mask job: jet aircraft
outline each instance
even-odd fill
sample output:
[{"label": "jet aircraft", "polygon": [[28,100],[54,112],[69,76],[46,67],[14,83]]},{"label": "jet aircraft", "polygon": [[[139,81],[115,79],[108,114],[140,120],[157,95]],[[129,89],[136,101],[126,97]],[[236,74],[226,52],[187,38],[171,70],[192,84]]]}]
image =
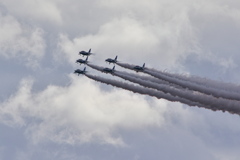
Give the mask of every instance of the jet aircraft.
[{"label": "jet aircraft", "polygon": [[117,57],[119,56],[116,56],[115,59],[113,59],[109,58],[104,61],[109,62],[109,64],[112,63],[116,63],[117,61]]},{"label": "jet aircraft", "polygon": [[78,74],[78,76],[81,74],[86,74],[86,68],[85,66],[84,70],[77,69],[73,72],[77,74]]},{"label": "jet aircraft", "polygon": [[94,53],[91,53],[91,49],[90,48],[88,52],[86,51],[81,51],[80,50],[79,55],[85,56],[89,56]]},{"label": "jet aircraft", "polygon": [[87,58],[85,60],[81,59],[76,60],[76,64],[77,63],[81,64],[79,65],[83,64],[87,64],[88,62],[88,55]]},{"label": "jet aircraft", "polygon": [[115,69],[115,65],[112,69],[109,68],[105,68],[101,71],[107,73],[111,73],[111,75],[114,71]]},{"label": "jet aircraft", "polygon": [[140,66],[136,66],[133,68],[136,72],[143,71],[145,66],[145,62],[142,67]]}]

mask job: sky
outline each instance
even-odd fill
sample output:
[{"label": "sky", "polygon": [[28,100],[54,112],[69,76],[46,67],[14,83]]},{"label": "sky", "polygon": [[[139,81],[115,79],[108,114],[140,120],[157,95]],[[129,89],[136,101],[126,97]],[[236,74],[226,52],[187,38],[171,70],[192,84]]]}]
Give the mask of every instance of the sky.
[{"label": "sky", "polygon": [[[43,159],[73,160],[112,159],[131,159],[135,160],[150,159],[172,159],[238,160],[240,156],[240,132],[240,115],[219,111],[214,111],[156,98],[131,92],[94,81],[84,76],[77,76],[72,73],[76,69],[83,69],[83,66],[75,63],[76,59],[81,58],[78,51],[91,49],[94,54],[87,59],[92,63],[100,66],[113,67],[103,61],[107,58],[114,58],[117,54],[119,62],[141,65],[146,62],[146,67],[177,74],[199,76],[205,78],[239,85],[240,77],[239,73],[240,52],[240,2],[233,0],[113,0],[26,0],[0,0],[0,87],[0,159],[18,160]],[[111,79],[124,80],[101,73],[87,67],[88,73]],[[116,70],[132,72],[116,65]]]}]

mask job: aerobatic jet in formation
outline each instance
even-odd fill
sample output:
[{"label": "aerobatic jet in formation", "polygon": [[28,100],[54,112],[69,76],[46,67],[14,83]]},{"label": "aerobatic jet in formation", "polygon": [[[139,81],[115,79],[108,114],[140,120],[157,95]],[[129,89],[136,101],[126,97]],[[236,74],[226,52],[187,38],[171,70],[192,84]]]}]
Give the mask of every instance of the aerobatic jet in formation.
[{"label": "aerobatic jet in formation", "polygon": [[109,68],[105,68],[101,71],[107,73],[111,73],[112,74],[114,72],[115,66],[111,69]]},{"label": "aerobatic jet in formation", "polygon": [[81,64],[79,65],[83,64],[87,64],[88,62],[88,55],[87,58],[85,60],[81,59],[76,60],[76,64],[77,63]]},{"label": "aerobatic jet in formation", "polygon": [[91,53],[91,49],[90,48],[88,52],[86,51],[81,51],[80,50],[79,55],[85,56],[89,56],[94,53]]},{"label": "aerobatic jet in formation", "polygon": [[113,59],[109,58],[104,61],[108,62],[109,64],[112,63],[116,63],[117,61],[117,57],[119,56],[116,56],[115,59]]},{"label": "aerobatic jet in formation", "polygon": [[78,76],[81,74],[86,74],[86,66],[83,70],[77,69],[73,72],[77,74],[78,74]]},{"label": "aerobatic jet in formation", "polygon": [[145,66],[145,62],[142,67],[140,66],[136,66],[133,68],[136,72],[143,71]]}]

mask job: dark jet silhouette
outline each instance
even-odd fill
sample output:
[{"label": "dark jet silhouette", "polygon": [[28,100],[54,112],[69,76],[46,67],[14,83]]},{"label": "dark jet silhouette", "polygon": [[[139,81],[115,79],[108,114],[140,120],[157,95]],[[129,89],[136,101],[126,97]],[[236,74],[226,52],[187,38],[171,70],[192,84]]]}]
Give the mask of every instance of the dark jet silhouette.
[{"label": "dark jet silhouette", "polygon": [[117,57],[119,56],[116,56],[115,59],[113,59],[109,58],[104,61],[109,62],[109,64],[112,63],[116,63],[117,61]]},{"label": "dark jet silhouette", "polygon": [[85,56],[89,56],[93,54],[92,52],[91,54],[91,50],[90,48],[88,52],[84,51],[80,51],[79,54],[80,55]]},{"label": "dark jet silhouette", "polygon": [[87,58],[85,60],[81,59],[76,60],[76,64],[77,63],[81,64],[79,65],[83,64],[87,64],[88,62],[88,55]]},{"label": "dark jet silhouette", "polygon": [[108,68],[104,68],[102,71],[102,72],[107,73],[111,73],[111,75],[114,71],[115,69],[115,65],[112,69]]},{"label": "dark jet silhouette", "polygon": [[85,66],[84,70],[77,69],[73,72],[77,74],[78,74],[78,76],[81,74],[86,74],[86,68]]},{"label": "dark jet silhouette", "polygon": [[136,66],[133,68],[136,72],[143,71],[145,66],[145,62],[142,67],[140,66]]}]

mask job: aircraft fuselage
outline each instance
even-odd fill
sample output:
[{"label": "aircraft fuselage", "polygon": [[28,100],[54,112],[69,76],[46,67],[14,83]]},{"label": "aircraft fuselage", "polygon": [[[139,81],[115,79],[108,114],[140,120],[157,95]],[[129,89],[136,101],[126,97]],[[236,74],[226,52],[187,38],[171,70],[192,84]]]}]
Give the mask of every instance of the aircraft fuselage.
[{"label": "aircraft fuselage", "polygon": [[113,73],[115,68],[115,65],[112,69],[108,68],[104,68],[102,71],[102,72],[109,73]]},{"label": "aircraft fuselage", "polygon": [[143,68],[139,66],[135,66],[133,69],[138,72],[139,71],[143,71]]},{"label": "aircraft fuselage", "polygon": [[78,53],[81,55],[86,56],[92,55],[91,54],[91,53],[84,51],[82,51]]},{"label": "aircraft fuselage", "polygon": [[85,56],[88,56],[92,54],[91,51],[91,50],[90,48],[88,52],[86,51],[81,51],[80,50],[79,55]]},{"label": "aircraft fuselage", "polygon": [[136,72],[143,71],[145,66],[145,62],[142,67],[140,66],[136,66],[133,68]]},{"label": "aircraft fuselage", "polygon": [[79,75],[81,74],[85,74],[86,73],[85,69],[87,68],[85,66],[84,70],[77,69],[73,72]]},{"label": "aircraft fuselage", "polygon": [[117,57],[116,55],[115,59],[113,59],[109,58],[104,61],[109,62],[109,64],[112,63],[117,63]]},{"label": "aircraft fuselage", "polygon": [[103,72],[108,73],[112,73],[113,71],[113,70],[109,68],[105,68],[104,67]]},{"label": "aircraft fuselage", "polygon": [[117,62],[113,59],[109,58],[104,61],[111,63],[115,63]]},{"label": "aircraft fuselage", "polygon": [[75,62],[78,63],[81,65],[82,64],[87,64],[89,62],[87,60],[79,59]]}]

